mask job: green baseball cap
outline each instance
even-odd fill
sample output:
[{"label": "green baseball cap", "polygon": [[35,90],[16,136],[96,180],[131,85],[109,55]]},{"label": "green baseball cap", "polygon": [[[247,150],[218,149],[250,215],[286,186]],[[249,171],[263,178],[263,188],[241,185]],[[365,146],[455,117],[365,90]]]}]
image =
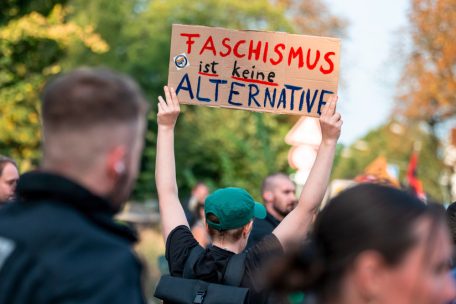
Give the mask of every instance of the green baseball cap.
[{"label": "green baseball cap", "polygon": [[[239,188],[230,187],[217,190],[208,196],[205,201],[205,211],[206,221],[209,227],[220,231],[233,229],[242,227],[255,217],[262,219],[266,217],[266,210],[262,204],[255,202],[251,195],[246,190]],[[207,219],[209,214],[214,214],[219,220],[218,224]]]}]

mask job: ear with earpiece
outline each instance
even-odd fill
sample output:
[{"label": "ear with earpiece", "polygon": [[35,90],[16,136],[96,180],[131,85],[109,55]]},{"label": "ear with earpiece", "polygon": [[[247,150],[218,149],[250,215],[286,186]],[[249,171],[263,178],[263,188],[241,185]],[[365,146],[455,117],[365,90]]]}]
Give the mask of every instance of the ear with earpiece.
[{"label": "ear with earpiece", "polygon": [[118,146],[113,149],[108,153],[106,161],[106,167],[108,171],[108,174],[113,177],[116,178],[120,175],[124,174],[127,168],[125,163],[126,151],[125,147],[121,146]]},{"label": "ear with earpiece", "polygon": [[125,172],[125,165],[123,161],[118,161],[115,165],[114,170],[115,170],[117,174],[121,174]]}]

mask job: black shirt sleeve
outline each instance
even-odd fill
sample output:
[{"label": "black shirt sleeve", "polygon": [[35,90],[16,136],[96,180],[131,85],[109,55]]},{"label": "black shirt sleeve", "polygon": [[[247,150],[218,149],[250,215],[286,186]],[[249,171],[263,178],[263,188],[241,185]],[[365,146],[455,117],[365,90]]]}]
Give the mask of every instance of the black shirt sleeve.
[{"label": "black shirt sleeve", "polygon": [[242,285],[249,288],[257,293],[261,293],[265,282],[263,281],[264,277],[261,273],[267,265],[279,257],[283,256],[284,252],[280,242],[274,234],[270,234],[266,236],[259,242],[250,249],[247,252],[245,263],[245,273],[242,281]]},{"label": "black shirt sleeve", "polygon": [[192,234],[190,230],[187,226],[181,225],[172,230],[167,239],[166,244],[166,250],[165,255],[168,262],[169,271],[172,276],[176,276],[181,277],[183,273],[185,262],[192,248],[199,245]]}]

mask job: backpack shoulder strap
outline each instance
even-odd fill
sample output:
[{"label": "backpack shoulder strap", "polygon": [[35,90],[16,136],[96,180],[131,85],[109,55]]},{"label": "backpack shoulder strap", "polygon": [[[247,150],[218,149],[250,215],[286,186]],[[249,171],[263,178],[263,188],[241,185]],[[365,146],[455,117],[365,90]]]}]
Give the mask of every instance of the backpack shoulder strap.
[{"label": "backpack shoulder strap", "polygon": [[194,279],[195,277],[193,270],[196,263],[199,257],[204,251],[204,250],[201,246],[197,245],[190,250],[190,253],[185,263],[183,271],[183,278]]},{"label": "backpack shoulder strap", "polygon": [[240,286],[245,270],[245,266],[246,252],[241,252],[243,253],[233,255],[229,260],[223,277],[222,284],[224,284],[234,286]]}]

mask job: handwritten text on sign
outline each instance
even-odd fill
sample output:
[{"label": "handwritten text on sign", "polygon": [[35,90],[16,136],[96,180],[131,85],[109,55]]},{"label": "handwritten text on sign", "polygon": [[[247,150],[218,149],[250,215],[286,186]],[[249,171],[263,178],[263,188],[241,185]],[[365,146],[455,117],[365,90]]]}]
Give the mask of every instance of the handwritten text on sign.
[{"label": "handwritten text on sign", "polygon": [[244,109],[256,111],[319,116],[323,107],[331,94],[337,94],[339,67],[340,39],[297,35],[278,32],[240,31],[199,26],[173,25],[169,71],[168,85],[174,87],[181,103]]}]

